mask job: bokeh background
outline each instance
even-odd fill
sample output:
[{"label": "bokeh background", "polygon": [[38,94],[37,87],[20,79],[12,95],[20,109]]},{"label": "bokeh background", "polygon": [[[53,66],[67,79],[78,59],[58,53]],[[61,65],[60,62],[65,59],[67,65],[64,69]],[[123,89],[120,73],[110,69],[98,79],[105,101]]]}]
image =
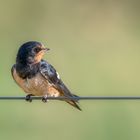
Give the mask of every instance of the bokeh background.
[{"label": "bokeh background", "polygon": [[[76,94],[80,96],[104,96],[108,95],[115,96],[140,95],[140,9],[140,1],[136,0],[50,0],[0,0],[0,86],[0,96],[25,96],[24,92],[16,85],[11,76],[10,69],[15,61],[17,50],[22,43],[32,40],[40,41],[52,50],[44,57],[57,69],[57,70],[68,87]],[[31,104],[24,101],[0,101],[0,140],[42,140],[46,139],[57,140],[105,140],[140,140],[140,101],[136,101],[80,101],[80,105],[83,110],[82,113],[64,102],[54,101],[44,104],[40,101],[33,101]]]}]

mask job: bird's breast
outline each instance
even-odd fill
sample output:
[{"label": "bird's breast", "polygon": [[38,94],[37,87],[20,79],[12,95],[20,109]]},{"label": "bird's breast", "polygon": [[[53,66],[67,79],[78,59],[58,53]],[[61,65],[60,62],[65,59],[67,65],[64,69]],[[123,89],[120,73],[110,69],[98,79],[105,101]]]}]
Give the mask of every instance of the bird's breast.
[{"label": "bird's breast", "polygon": [[59,96],[59,94],[58,90],[54,88],[52,84],[49,83],[47,79],[44,78],[41,74],[42,73],[38,73],[33,77],[29,79],[30,78],[23,79],[19,77],[15,69],[13,72],[13,76],[17,84],[27,93],[28,93],[32,94],[36,96],[42,96],[46,95],[51,96],[55,96],[55,97]]}]

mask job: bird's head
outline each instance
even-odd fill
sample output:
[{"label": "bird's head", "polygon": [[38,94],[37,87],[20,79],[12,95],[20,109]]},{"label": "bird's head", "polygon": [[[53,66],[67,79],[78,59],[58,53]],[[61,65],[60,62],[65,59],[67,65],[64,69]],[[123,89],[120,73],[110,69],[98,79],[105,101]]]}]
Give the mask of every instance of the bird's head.
[{"label": "bird's head", "polygon": [[29,41],[31,42],[27,42],[22,45],[19,49],[16,60],[17,63],[30,64],[34,64],[40,62],[45,53],[50,49],[46,48],[45,48],[43,44],[39,42],[33,41]]}]

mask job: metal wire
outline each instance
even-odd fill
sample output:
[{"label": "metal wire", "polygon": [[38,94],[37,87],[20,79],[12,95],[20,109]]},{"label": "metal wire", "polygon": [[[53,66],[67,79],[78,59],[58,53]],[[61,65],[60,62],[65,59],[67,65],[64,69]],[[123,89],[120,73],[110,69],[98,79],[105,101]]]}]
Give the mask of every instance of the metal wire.
[{"label": "metal wire", "polygon": [[[66,100],[64,99],[72,100],[70,99],[77,100],[140,100],[140,96],[84,96],[80,97],[68,97],[70,98],[66,97],[48,97],[45,99],[54,100]],[[27,97],[15,96],[0,96],[0,100],[25,100],[26,98]],[[33,96],[32,95],[31,99],[36,100],[41,100],[42,98],[43,97]]]}]

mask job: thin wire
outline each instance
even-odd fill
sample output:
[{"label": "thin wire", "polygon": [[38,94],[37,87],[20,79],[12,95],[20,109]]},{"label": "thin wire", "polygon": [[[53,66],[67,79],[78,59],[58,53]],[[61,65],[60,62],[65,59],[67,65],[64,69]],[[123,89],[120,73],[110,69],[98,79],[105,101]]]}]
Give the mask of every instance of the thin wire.
[{"label": "thin wire", "polygon": [[[66,100],[64,99],[72,100],[70,99],[77,100],[140,100],[140,96],[84,96],[80,97],[68,97],[70,98],[66,97],[48,97],[45,99],[54,100]],[[16,96],[0,96],[0,100],[26,100],[26,97]],[[40,100],[43,98],[41,97],[35,96],[31,96],[31,99],[36,100]]]}]

